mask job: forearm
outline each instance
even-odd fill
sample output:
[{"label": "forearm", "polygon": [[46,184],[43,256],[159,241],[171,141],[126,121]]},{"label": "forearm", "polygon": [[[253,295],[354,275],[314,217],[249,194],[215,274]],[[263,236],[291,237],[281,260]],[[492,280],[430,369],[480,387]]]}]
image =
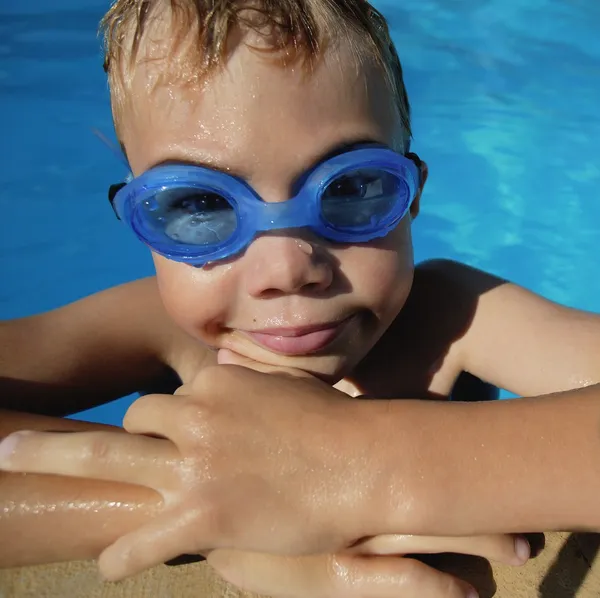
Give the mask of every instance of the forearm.
[{"label": "forearm", "polygon": [[[101,349],[109,344],[103,341],[100,333],[90,332],[88,338],[98,339],[98,348],[89,339],[86,345],[67,329],[63,334],[54,329],[54,322],[49,323],[42,315],[28,318],[0,323],[0,409],[4,409],[55,416],[59,417],[84,410],[146,388],[159,387],[162,380],[168,377],[169,369],[141,348],[138,352],[126,349]],[[119,340],[115,339],[112,344],[119,348]]]},{"label": "forearm", "polygon": [[[12,474],[0,472],[0,538],[10,538],[10,542],[0,542],[0,567],[5,567],[94,558],[107,546],[123,534],[146,522],[160,508],[160,498],[154,491],[138,486],[65,477],[27,474]],[[0,411],[0,439],[13,431],[25,429],[64,431],[101,429],[102,426],[67,420]]]},{"label": "forearm", "polygon": [[151,278],[115,287],[54,310],[28,317],[7,321],[0,321],[0,408],[58,416],[77,412],[141,390],[161,388],[174,375],[169,365],[170,348],[188,339],[187,335],[177,329],[166,315],[156,287],[155,279]]},{"label": "forearm", "polygon": [[378,518],[374,533],[403,533],[449,535],[463,535],[502,532],[566,530],[600,530],[600,385],[544,397],[487,403],[445,403],[413,401],[392,401],[379,416],[377,437],[387,439],[379,443],[375,459],[383,465],[372,511]]}]

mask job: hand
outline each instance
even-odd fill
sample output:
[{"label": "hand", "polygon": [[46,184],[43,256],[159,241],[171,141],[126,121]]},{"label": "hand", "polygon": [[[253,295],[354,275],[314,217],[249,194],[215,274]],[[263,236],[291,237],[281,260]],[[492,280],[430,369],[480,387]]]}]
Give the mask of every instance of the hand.
[{"label": "hand", "polygon": [[[524,564],[529,554],[529,546],[524,538],[508,535],[444,538],[392,535],[373,537],[360,543],[344,553],[295,557],[286,557],[227,550],[215,550],[208,555],[208,561],[224,579],[241,589],[274,598],[372,598],[476,598],[477,592],[470,585],[451,575],[436,570],[413,558],[404,558],[398,555],[451,552],[469,554],[513,565]],[[521,557],[516,552],[517,542],[521,542]]]},{"label": "hand", "polygon": [[33,433],[9,437],[7,443],[18,442],[0,467],[14,471],[50,473],[132,483],[147,486],[162,494],[164,513],[142,528],[118,540],[101,555],[100,568],[107,578],[118,579],[182,554],[222,548],[292,555],[333,552],[347,547],[373,531],[367,526],[372,480],[378,469],[370,464],[364,448],[374,443],[366,434],[365,418],[356,401],[309,376],[297,377],[294,372],[267,374],[231,364],[206,368],[176,396],[151,395],[134,402],[123,421],[130,434],[99,432],[68,434]]},{"label": "hand", "polygon": [[[179,390],[179,398],[157,395],[142,398],[133,405],[125,419],[125,428],[136,434],[101,432],[73,434],[23,434],[12,437],[18,444],[0,464],[7,470],[70,475],[134,483],[156,489],[164,498],[164,514],[137,531],[123,537],[101,555],[100,568],[107,578],[116,580],[184,553],[196,553],[220,547],[289,554],[334,552],[352,545],[367,533],[355,523],[366,521],[369,507],[368,493],[362,492],[361,500],[347,500],[363,489],[348,458],[358,459],[359,466],[371,470],[364,457],[365,439],[355,432],[365,429],[364,417],[350,409],[359,403],[302,373],[287,371],[287,375],[265,375],[239,367],[218,367],[203,371],[193,383]],[[415,566],[393,560],[394,566],[415,571]],[[322,475],[337,471],[332,480]],[[164,438],[154,438],[137,434],[152,434]],[[304,376],[293,382],[289,376]]]}]

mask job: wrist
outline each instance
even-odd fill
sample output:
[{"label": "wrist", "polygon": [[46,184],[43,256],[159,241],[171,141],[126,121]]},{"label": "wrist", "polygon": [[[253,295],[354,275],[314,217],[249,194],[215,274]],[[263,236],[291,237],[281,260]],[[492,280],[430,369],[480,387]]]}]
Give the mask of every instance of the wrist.
[{"label": "wrist", "polygon": [[428,414],[423,412],[422,406],[427,407],[430,402],[422,401],[390,400],[357,400],[352,402],[353,433],[343,435],[347,441],[344,463],[347,472],[341,502],[345,507],[345,515],[341,520],[338,513],[336,518],[345,528],[339,530],[345,535],[350,534],[353,539],[381,534],[402,533],[415,533],[431,526],[429,520],[442,506],[442,500],[431,475],[432,470],[431,463],[434,445],[423,426]]},{"label": "wrist", "polygon": [[372,469],[376,476],[373,481],[368,514],[369,535],[397,533],[407,534],[416,533],[429,526],[427,522],[432,513],[438,512],[440,495],[432,478],[435,464],[431,462],[433,444],[428,432],[426,415],[421,407],[427,408],[430,402],[406,400],[373,401],[372,424],[369,428],[371,457],[373,461]]},{"label": "wrist", "polygon": [[364,534],[465,535],[572,529],[600,529],[597,501],[600,490],[599,458],[600,446],[597,430],[600,411],[598,386],[583,390],[560,393],[552,396],[480,403],[460,403],[429,401],[375,401],[368,426],[370,437],[365,444],[378,477],[373,482],[364,521],[370,528]]}]

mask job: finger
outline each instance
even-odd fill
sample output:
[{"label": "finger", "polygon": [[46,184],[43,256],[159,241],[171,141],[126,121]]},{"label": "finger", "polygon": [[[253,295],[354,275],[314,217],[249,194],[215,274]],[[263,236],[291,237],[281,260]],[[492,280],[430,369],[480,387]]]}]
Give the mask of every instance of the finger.
[{"label": "finger", "polygon": [[391,554],[401,555],[408,554],[429,554],[449,552],[477,556],[511,565],[522,565],[529,559],[530,553],[529,544],[525,538],[519,535],[503,534],[465,537],[439,537],[404,535],[378,535],[352,547],[349,552],[364,554],[376,554],[380,555]]},{"label": "finger", "polygon": [[263,373],[272,373],[285,374],[300,377],[313,377],[308,373],[294,368],[272,365],[258,362],[227,349],[219,349],[217,356],[217,361],[219,365],[236,365],[245,367]]},{"label": "finger", "polygon": [[123,424],[124,429],[133,434],[139,434],[152,435],[173,440],[177,437],[181,430],[183,420],[179,416],[185,399],[182,397],[176,398],[170,395],[153,394],[140,397],[131,404],[124,417]]},{"label": "finger", "polygon": [[448,574],[437,571],[418,561],[406,558],[385,556],[375,557],[365,557],[357,555],[313,555],[296,558],[227,550],[213,550],[206,560],[230,583],[244,590],[261,595],[270,595],[279,598],[375,598],[462,598],[478,596],[472,587]]},{"label": "finger", "polygon": [[17,471],[25,473],[51,474],[132,483],[146,486],[157,489],[173,487],[177,480],[172,462],[179,462],[179,454],[176,448],[170,441],[116,432],[96,432],[58,433],[36,432],[14,433],[4,440],[0,453],[4,452],[4,458],[0,458],[0,468],[10,471]]},{"label": "finger", "polygon": [[123,536],[103,551],[98,560],[99,572],[109,581],[118,581],[141,572],[152,567],[171,560],[183,554],[197,554],[209,551],[201,551],[194,545],[194,536],[190,531],[194,524],[195,512],[190,508],[181,506],[157,517],[147,524],[130,533]]},{"label": "finger", "polygon": [[233,550],[216,549],[207,556],[207,562],[227,581],[238,588],[261,595],[275,596],[279,598],[294,598],[298,597],[317,598],[329,596],[333,588],[329,567],[331,560],[329,555],[314,555],[299,557],[291,557]]}]

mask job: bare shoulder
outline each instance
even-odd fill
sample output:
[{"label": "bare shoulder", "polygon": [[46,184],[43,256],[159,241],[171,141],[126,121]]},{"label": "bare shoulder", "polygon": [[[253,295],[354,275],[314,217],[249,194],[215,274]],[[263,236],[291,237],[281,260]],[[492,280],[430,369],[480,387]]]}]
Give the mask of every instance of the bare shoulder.
[{"label": "bare shoulder", "polygon": [[439,259],[420,263],[416,266],[412,290],[405,306],[400,315],[402,328],[414,328],[417,335],[426,330],[426,337],[430,340],[444,346],[447,350],[468,333],[479,307],[480,297],[506,284],[505,280],[455,261]]},{"label": "bare shoulder", "polygon": [[555,392],[597,382],[600,377],[600,316],[556,303],[512,282],[460,263],[442,260],[419,265],[419,276],[428,283],[442,314],[450,320],[457,318],[448,312],[456,309],[462,321],[463,332],[454,344],[453,350],[460,368],[493,384],[521,395],[531,395]]},{"label": "bare shoulder", "polygon": [[432,285],[437,286],[441,290],[447,290],[451,289],[455,292],[465,295],[481,295],[507,283],[506,280],[492,274],[457,261],[446,259],[434,259],[417,264],[415,273],[418,278],[426,279]]},{"label": "bare shoulder", "polygon": [[142,389],[155,388],[195,360],[199,362],[206,356],[206,350],[177,327],[170,319],[164,309],[158,291],[156,280],[152,277],[143,279],[108,289],[42,314],[0,323],[0,374],[4,396],[13,395],[6,407],[54,413],[69,411],[72,400],[65,398],[56,409],[37,409],[33,403],[55,402],[60,397],[85,395],[91,403],[98,403]]}]

